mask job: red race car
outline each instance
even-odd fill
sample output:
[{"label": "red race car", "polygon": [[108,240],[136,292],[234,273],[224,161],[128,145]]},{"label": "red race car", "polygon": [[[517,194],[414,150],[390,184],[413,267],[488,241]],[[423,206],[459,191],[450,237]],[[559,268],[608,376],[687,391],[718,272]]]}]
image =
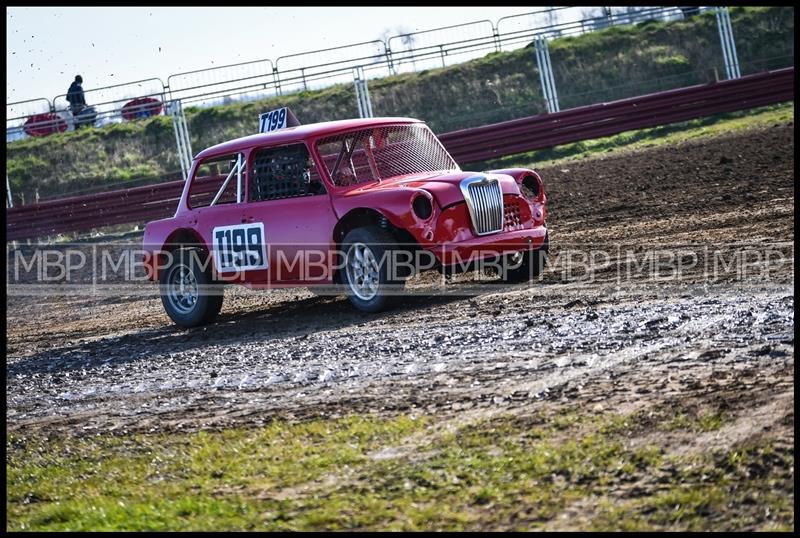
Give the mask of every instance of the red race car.
[{"label": "red race car", "polygon": [[462,171],[434,134],[422,121],[405,118],[377,118],[336,121],[282,128],[286,118],[262,117],[262,130],[279,127],[273,131],[232,140],[204,150],[195,157],[174,217],[149,223],[144,232],[145,268],[150,279],[160,282],[161,299],[169,317],[185,328],[209,322],[220,312],[223,284],[237,283],[252,288],[304,286],[332,288],[347,294],[357,309],[374,313],[387,307],[402,293],[404,282],[416,272],[432,269],[454,274],[488,261],[494,264],[504,282],[525,282],[540,272],[547,254],[546,198],[541,177],[530,169],[507,169],[480,173]]}]

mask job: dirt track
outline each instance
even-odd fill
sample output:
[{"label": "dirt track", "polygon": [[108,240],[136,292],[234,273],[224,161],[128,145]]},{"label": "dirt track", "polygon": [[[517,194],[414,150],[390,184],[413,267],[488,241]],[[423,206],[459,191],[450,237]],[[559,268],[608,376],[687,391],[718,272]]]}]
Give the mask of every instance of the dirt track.
[{"label": "dirt track", "polygon": [[[7,305],[7,429],[82,432],[211,427],[263,423],[277,416],[340,415],[360,411],[431,413],[465,419],[549,402],[549,406],[597,406],[622,413],[667,405],[725,408],[732,419],[730,427],[714,438],[690,440],[702,444],[732,444],[761,434],[793,446],[794,183],[792,123],[732,136],[699,140],[679,146],[581,161],[541,170],[551,202],[549,224],[555,264],[542,280],[512,289],[486,285],[478,295],[459,294],[470,282],[450,283],[452,294],[433,298],[413,297],[393,311],[371,316],[355,312],[344,298],[316,297],[304,289],[261,293],[242,291],[228,295],[218,324],[187,332],[170,325],[157,297],[120,299],[9,297]],[[658,281],[630,267],[621,254],[677,247],[690,259],[679,280]],[[741,241],[785,256],[751,266],[745,274],[722,271],[711,283],[703,274],[717,259],[732,260]],[[587,245],[601,247],[606,255],[594,267],[593,280],[580,279],[579,264],[558,255]],[[664,439],[663,443],[679,451],[686,439]]]}]

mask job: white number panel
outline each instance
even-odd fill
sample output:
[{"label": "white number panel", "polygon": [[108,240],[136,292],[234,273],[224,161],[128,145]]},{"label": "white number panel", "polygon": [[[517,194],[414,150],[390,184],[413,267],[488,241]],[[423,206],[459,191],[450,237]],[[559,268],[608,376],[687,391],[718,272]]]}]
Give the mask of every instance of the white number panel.
[{"label": "white number panel", "polygon": [[219,273],[249,270],[267,269],[268,265],[263,223],[257,223],[214,227],[213,232],[213,247],[215,264]]},{"label": "white number panel", "polygon": [[287,108],[286,107],[278,109],[272,111],[260,114],[260,127],[259,132],[264,133],[282,129],[287,127]]}]

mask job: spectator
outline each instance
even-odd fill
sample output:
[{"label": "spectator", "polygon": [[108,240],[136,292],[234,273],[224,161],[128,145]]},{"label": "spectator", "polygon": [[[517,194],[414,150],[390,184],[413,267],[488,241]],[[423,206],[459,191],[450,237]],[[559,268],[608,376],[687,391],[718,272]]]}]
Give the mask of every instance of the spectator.
[{"label": "spectator", "polygon": [[69,88],[67,94],[67,99],[70,104],[70,109],[73,115],[77,116],[86,105],[86,103],[83,89],[81,85],[83,81],[82,76],[77,75],[74,81]]}]

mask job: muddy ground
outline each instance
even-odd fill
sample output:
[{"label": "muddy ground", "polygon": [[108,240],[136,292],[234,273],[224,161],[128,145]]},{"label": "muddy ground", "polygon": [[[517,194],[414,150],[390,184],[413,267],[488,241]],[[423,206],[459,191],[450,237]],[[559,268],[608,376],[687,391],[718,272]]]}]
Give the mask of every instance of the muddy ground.
[{"label": "muddy ground", "polygon": [[[793,123],[630,153],[620,152],[540,170],[551,202],[548,222],[554,263],[542,278],[528,285],[506,288],[458,279],[437,297],[410,297],[394,310],[371,316],[354,311],[344,297],[318,297],[304,289],[228,294],[217,324],[193,330],[176,329],[167,319],[153,286],[151,297],[10,296],[7,301],[7,431],[82,433],[208,428],[261,424],[279,417],[337,416],[358,412],[430,414],[459,421],[534,407],[603,409],[624,413],[673,405],[724,408],[731,421],[720,431],[690,439],[657,439],[667,451],[726,446],[763,437],[793,448],[794,358],[793,227],[794,194]],[[643,268],[653,250],[667,256],[658,275]],[[579,254],[591,247],[603,251],[587,271]],[[647,442],[647,430],[630,443]],[[139,236],[122,241],[135,244]]]}]

